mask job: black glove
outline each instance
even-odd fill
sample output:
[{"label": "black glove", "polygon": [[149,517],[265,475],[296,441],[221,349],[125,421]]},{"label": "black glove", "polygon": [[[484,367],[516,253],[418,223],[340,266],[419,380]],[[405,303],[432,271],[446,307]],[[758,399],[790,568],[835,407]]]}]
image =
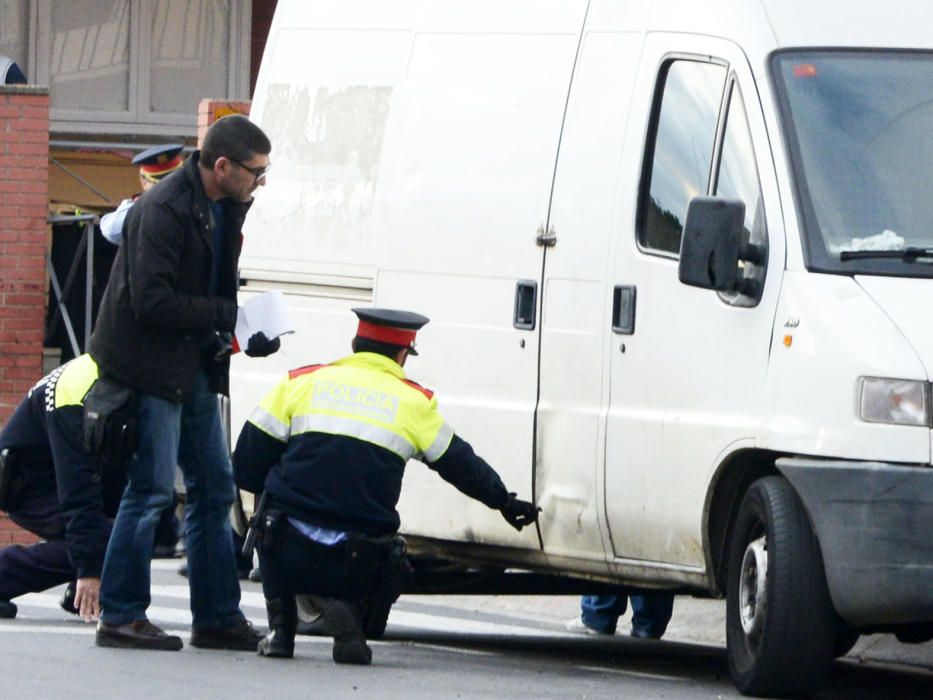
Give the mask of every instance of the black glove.
[{"label": "black glove", "polygon": [[202,351],[202,362],[214,362],[222,360],[227,357],[232,353],[233,337],[232,333],[226,332],[214,332],[209,338]]},{"label": "black glove", "polygon": [[517,493],[509,493],[509,498],[505,506],[499,510],[505,520],[513,527],[519,531],[525,526],[537,521],[539,509],[533,503],[517,499]]},{"label": "black glove", "polygon": [[280,341],[278,337],[271,340],[261,331],[250,336],[247,346],[244,351],[247,356],[254,357],[265,357],[278,351],[280,347]]}]

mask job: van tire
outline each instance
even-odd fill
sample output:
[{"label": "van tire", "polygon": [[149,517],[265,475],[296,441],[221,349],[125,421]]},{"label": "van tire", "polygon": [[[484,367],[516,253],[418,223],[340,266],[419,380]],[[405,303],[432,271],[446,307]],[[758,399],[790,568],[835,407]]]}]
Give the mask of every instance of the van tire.
[{"label": "van tire", "polygon": [[[730,548],[727,588],[727,652],[730,671],[736,686],[743,694],[770,697],[808,696],[819,688],[833,658],[837,619],[828,592],[820,549],[800,500],[788,482],[781,477],[769,476],[754,482],[744,496],[736,521]],[[763,567],[766,573],[763,578],[756,575]]]}]

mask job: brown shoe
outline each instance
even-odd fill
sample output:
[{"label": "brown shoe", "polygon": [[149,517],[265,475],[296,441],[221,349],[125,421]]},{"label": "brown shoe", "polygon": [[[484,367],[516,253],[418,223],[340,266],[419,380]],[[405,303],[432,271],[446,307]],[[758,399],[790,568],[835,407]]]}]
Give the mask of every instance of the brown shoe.
[{"label": "brown shoe", "polygon": [[120,625],[99,621],[96,634],[96,645],[100,647],[178,651],[182,649],[183,643],[179,636],[169,635],[146,619],[142,619],[129,623]]},{"label": "brown shoe", "polygon": [[264,635],[253,627],[252,623],[243,618],[230,627],[218,628],[192,629],[190,644],[199,648],[250,651],[256,652],[259,642],[263,639]]}]

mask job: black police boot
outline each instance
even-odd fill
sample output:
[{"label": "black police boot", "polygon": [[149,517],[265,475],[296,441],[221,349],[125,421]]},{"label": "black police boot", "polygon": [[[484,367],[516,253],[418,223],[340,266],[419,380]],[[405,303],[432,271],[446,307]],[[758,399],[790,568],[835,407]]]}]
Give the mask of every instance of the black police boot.
[{"label": "black police boot", "polygon": [[344,664],[370,665],[373,653],[366,643],[364,627],[362,606],[360,602],[331,599],[325,603],[323,610],[324,620],[333,634],[334,640],[332,656],[335,663]]},{"label": "black police boot", "polygon": [[297,610],[294,596],[288,596],[283,598],[267,599],[266,604],[270,632],[259,642],[257,653],[261,656],[281,658],[292,658],[294,654],[294,643],[297,621]]},{"label": "black police boot", "polygon": [[74,615],[79,615],[79,610],[75,607],[76,585],[76,581],[71,581],[68,585],[59,602],[60,607],[67,612]]},{"label": "black police boot", "polygon": [[12,619],[16,617],[18,609],[15,603],[8,600],[0,600],[0,618],[5,619]]}]

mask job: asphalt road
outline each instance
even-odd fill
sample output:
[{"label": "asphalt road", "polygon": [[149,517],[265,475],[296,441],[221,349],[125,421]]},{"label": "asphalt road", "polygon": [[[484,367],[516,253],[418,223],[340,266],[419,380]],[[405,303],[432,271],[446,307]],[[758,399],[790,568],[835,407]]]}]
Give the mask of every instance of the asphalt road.
[{"label": "asphalt road", "polygon": [[[610,638],[573,635],[564,631],[558,612],[575,609],[571,599],[538,599],[526,605],[463,597],[403,597],[392,613],[385,639],[373,643],[374,661],[371,667],[336,666],[330,659],[330,640],[299,636],[295,660],[273,660],[246,653],[201,650],[188,646],[181,652],[143,652],[95,648],[93,628],[62,612],[57,605],[60,589],[19,599],[20,613],[15,620],[0,620],[0,698],[276,698],[529,698],[740,698],[729,679],[724,650],[719,644],[637,640],[621,635]],[[933,673],[898,666],[848,661],[836,663],[820,698],[933,698]],[[158,561],[154,565],[152,621],[187,638],[189,620],[186,582],[175,573],[176,561]],[[258,627],[266,624],[260,586],[244,582],[243,609]]]}]

